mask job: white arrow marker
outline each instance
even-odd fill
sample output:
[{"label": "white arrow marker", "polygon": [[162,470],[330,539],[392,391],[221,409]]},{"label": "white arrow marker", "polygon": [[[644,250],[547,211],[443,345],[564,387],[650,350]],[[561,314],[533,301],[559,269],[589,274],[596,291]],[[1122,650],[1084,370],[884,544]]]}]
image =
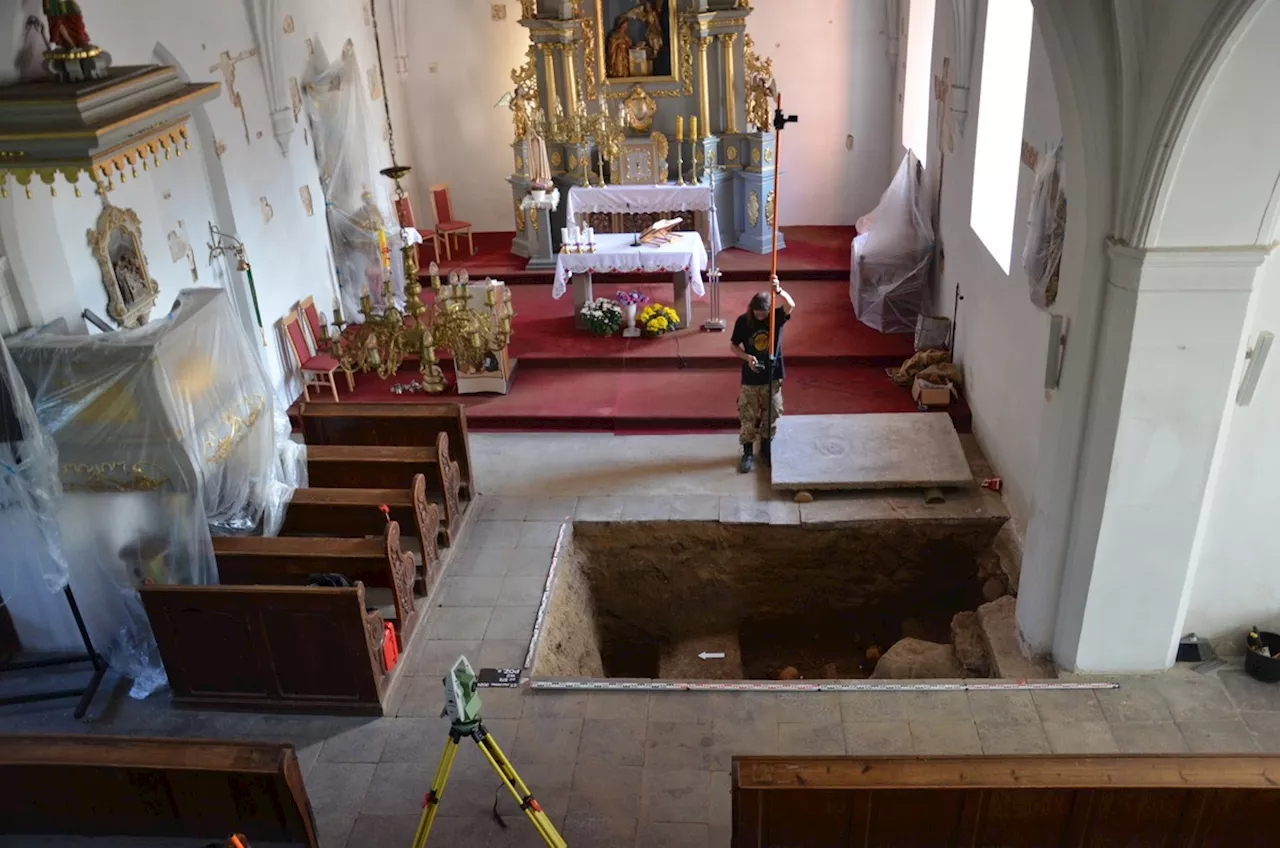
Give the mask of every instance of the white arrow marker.
[{"label": "white arrow marker", "polygon": [[717,659],[721,659],[725,658],[725,653],[721,652],[707,652],[703,651],[698,655],[702,660]]}]

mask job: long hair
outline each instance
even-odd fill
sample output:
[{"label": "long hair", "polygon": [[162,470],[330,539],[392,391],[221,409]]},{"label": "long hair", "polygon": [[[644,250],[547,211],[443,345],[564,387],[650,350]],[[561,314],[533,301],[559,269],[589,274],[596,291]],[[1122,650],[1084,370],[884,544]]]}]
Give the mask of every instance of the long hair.
[{"label": "long hair", "polygon": [[760,292],[752,296],[749,308],[752,312],[759,310],[768,313],[770,306],[770,294],[767,292]]}]

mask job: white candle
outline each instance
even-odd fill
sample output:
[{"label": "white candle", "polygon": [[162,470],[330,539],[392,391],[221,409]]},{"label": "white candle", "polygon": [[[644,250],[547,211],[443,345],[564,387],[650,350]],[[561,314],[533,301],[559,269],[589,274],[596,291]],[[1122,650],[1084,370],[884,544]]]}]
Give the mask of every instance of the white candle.
[{"label": "white candle", "polygon": [[562,228],[562,244],[569,244],[569,228]]}]

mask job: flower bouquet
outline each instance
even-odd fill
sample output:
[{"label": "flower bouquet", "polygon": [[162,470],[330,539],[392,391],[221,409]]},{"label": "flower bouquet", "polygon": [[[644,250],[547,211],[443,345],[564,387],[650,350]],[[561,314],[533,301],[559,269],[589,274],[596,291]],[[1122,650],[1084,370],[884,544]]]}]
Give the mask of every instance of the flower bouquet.
[{"label": "flower bouquet", "polygon": [[614,335],[622,325],[622,308],[612,299],[601,297],[585,305],[581,312],[582,317],[588,331],[593,335],[599,337],[606,337]]},{"label": "flower bouquet", "polygon": [[638,321],[646,336],[654,338],[678,329],[678,316],[674,309],[664,306],[659,303],[647,305],[640,313]]},{"label": "flower bouquet", "polygon": [[[618,291],[616,298],[626,316],[627,330],[636,331],[636,313],[638,307],[647,303],[649,298],[642,292],[634,290],[630,291]],[[638,335],[637,331],[629,335]]]}]

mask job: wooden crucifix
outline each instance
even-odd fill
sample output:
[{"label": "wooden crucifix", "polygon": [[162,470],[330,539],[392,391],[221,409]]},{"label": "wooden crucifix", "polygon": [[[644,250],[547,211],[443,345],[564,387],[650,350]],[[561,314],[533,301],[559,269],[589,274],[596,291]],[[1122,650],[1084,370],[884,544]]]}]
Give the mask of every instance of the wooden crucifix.
[{"label": "wooden crucifix", "polygon": [[232,56],[229,51],[224,51],[221,55],[217,64],[209,68],[209,73],[220,72],[223,76],[232,107],[239,111],[244,129],[246,143],[251,143],[251,135],[248,124],[240,93],[236,89],[236,67],[238,63],[258,56],[258,49],[255,47]]}]

